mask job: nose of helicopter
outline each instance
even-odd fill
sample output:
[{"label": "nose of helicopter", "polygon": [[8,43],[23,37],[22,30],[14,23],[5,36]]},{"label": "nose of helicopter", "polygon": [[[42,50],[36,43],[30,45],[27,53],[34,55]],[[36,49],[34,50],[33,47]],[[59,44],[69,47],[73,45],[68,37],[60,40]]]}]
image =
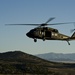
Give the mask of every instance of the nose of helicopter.
[{"label": "nose of helicopter", "polygon": [[29,36],[29,31],[27,34],[26,32],[26,36],[30,37]]},{"label": "nose of helicopter", "polygon": [[26,36],[32,38],[34,37],[33,33],[29,31],[30,32],[26,33]]},{"label": "nose of helicopter", "polygon": [[28,37],[32,37],[32,36],[31,32],[27,32],[29,33],[26,33],[27,38]]}]

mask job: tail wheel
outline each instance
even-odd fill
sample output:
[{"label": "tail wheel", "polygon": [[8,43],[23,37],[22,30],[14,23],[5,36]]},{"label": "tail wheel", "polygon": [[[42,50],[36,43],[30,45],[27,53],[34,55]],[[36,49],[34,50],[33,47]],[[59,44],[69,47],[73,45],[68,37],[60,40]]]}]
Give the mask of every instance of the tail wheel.
[{"label": "tail wheel", "polygon": [[37,39],[34,39],[34,42],[37,42]]},{"label": "tail wheel", "polygon": [[67,41],[68,45],[70,45],[69,41]]}]

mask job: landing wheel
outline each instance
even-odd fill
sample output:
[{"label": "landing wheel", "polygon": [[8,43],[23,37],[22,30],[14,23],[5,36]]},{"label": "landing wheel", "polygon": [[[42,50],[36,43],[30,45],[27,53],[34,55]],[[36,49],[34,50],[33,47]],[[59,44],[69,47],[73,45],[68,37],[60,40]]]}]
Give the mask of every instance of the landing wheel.
[{"label": "landing wheel", "polygon": [[37,39],[34,39],[34,42],[37,42]]},{"label": "landing wheel", "polygon": [[45,41],[45,37],[43,35],[42,40]]},{"label": "landing wheel", "polygon": [[43,41],[45,41],[45,38],[43,38]]}]

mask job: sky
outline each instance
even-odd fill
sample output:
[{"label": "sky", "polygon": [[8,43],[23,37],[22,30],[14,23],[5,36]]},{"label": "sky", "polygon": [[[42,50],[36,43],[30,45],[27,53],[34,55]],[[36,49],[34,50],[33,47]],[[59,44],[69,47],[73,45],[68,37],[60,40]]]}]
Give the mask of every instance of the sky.
[{"label": "sky", "polygon": [[[14,24],[19,23],[17,24],[33,23],[44,23],[51,17],[55,17],[55,19],[49,23],[54,23],[71,22],[75,22],[75,0],[0,0],[0,52],[15,51],[21,51],[31,54],[38,54],[54,52],[55,53],[75,53],[75,41],[71,41],[70,43],[71,43],[70,47],[67,43],[68,42],[61,41],[57,41],[47,40],[43,42],[42,40],[37,40],[37,43],[34,43],[34,40],[30,38],[29,39],[26,35],[27,32],[36,27],[37,26],[5,26],[5,24]],[[74,33],[70,33],[70,30],[74,28],[74,25],[72,24],[67,24],[69,25],[63,24],[65,25],[51,26],[48,27],[52,27],[58,29],[60,33],[66,34],[66,35],[70,36]]]}]

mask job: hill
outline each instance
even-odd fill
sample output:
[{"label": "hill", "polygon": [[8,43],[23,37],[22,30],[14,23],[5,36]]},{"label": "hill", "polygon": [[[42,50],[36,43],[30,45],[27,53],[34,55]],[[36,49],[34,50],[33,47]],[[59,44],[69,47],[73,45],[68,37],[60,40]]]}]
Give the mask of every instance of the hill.
[{"label": "hill", "polygon": [[32,55],[19,51],[12,51],[10,52],[0,53],[0,74],[4,74],[2,75],[7,74],[19,74],[23,75],[21,74],[25,75],[23,74],[28,75],[36,75],[34,74],[39,75],[41,75],[39,74],[44,75],[67,75],[71,74],[74,75],[75,73],[75,64],[71,64],[59,63],[47,61],[45,60]]},{"label": "hill", "polygon": [[56,63],[56,61],[60,62],[58,61],[63,62],[75,62],[75,53],[64,54],[62,53],[44,53],[46,54],[41,54],[35,55],[46,60],[51,61],[55,61]]}]

